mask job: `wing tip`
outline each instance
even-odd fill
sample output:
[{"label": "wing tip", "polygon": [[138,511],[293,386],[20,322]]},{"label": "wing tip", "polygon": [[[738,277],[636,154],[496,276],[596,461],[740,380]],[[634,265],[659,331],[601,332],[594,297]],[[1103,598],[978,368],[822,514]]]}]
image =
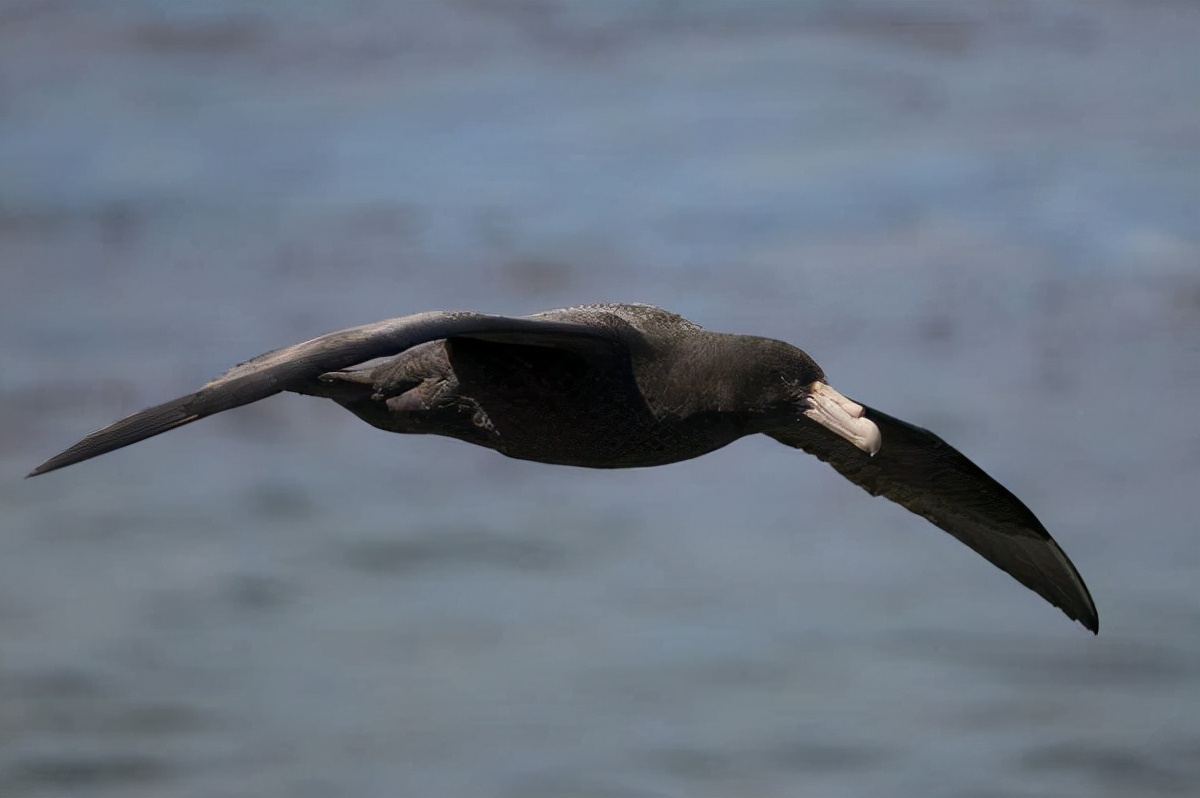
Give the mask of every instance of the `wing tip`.
[{"label": "wing tip", "polygon": [[34,468],[23,477],[27,479],[45,474],[59,469],[71,464],[71,462],[66,462],[64,456],[68,453],[65,451],[48,459]]},{"label": "wing tip", "polygon": [[1042,592],[1042,595],[1065,612],[1067,616],[1080,624],[1095,635],[1099,635],[1099,621],[1098,610],[1091,593],[1078,570],[1063,550],[1046,532],[1046,542],[1047,542],[1060,563],[1070,574],[1074,583],[1074,590],[1063,590],[1065,602],[1061,603]]},{"label": "wing tip", "polygon": [[1098,613],[1094,607],[1090,607],[1087,612],[1083,614],[1076,620],[1095,636],[1099,635],[1099,624]]},{"label": "wing tip", "polygon": [[190,412],[187,408],[197,394],[192,394],[170,402],[150,408],[117,421],[102,429],[90,434],[72,446],[45,461],[25,475],[26,479],[38,476],[83,462],[190,423],[203,417],[209,413]]},{"label": "wing tip", "polygon": [[23,477],[26,479],[39,476],[50,472],[55,471],[79,461],[77,459],[64,457],[69,451],[69,450],[47,460],[34,468]]}]

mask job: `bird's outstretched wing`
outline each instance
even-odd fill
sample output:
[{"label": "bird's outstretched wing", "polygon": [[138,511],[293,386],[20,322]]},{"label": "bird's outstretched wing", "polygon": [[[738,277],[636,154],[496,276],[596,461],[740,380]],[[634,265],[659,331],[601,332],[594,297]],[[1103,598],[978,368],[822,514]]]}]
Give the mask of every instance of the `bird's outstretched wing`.
[{"label": "bird's outstretched wing", "polygon": [[223,411],[261,400],[328,372],[350,367],[376,358],[394,355],[422,343],[453,337],[472,337],[538,346],[557,346],[578,351],[608,350],[625,344],[614,328],[531,318],[497,316],[469,312],[431,311],[372,323],[334,332],[298,344],[271,351],[237,365],[196,392],[133,414],[93,433],[34,469],[28,476],[36,476],[104,454]]},{"label": "bird's outstretched wing", "polygon": [[768,433],[780,442],[803,450],[832,465],[838,472],[870,493],[890,499],[945,530],[1094,633],[1098,632],[1098,616],[1093,600],[1078,571],[1032,512],[1014,495],[937,435],[866,406],[864,414],[880,428],[882,445],[873,457],[821,426],[802,417],[793,427]]}]

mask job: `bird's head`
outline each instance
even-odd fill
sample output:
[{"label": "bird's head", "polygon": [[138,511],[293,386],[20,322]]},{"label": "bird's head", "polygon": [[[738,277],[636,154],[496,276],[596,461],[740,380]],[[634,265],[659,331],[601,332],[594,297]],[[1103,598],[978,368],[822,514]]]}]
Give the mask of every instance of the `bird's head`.
[{"label": "bird's head", "polygon": [[882,437],[879,428],[868,416],[867,408],[843,395],[827,383],[823,371],[809,355],[796,347],[778,342],[782,346],[770,348],[769,358],[772,368],[781,380],[784,397],[790,406],[798,409],[800,415],[822,426],[871,456],[878,452],[882,443]]}]

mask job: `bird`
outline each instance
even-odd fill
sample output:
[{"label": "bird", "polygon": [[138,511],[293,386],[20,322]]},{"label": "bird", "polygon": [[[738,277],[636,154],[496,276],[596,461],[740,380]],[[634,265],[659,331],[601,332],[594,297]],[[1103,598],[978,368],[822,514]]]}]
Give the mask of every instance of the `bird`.
[{"label": "bird", "polygon": [[699,457],[752,434],[762,434],[821,459],[871,495],[886,497],[952,535],[1095,634],[1099,627],[1096,606],[1078,570],[1030,509],[1011,492],[936,434],[846,397],[829,384],[821,367],[802,349],[772,338],[709,331],[677,314],[648,304],[584,304],[523,316],[492,315],[467,311],[428,311],[348,328],[252,357],[191,393],[116,421],[42,463],[26,476],[37,476],[99,456],[212,415],[284,392],[330,399],[374,427],[395,433],[444,435],[527,461],[601,469],[659,466]]}]

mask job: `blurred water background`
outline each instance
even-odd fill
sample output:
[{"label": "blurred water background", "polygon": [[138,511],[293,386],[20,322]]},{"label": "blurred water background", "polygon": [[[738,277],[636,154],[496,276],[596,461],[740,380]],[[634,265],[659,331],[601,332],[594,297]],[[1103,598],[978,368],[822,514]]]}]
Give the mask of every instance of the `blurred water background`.
[{"label": "blurred water background", "polygon": [[[137,796],[614,798],[1200,796],[1200,7],[1194,2],[492,2],[3,0],[0,14],[0,792],[6,796]],[[1080,567],[1100,607],[1101,636],[1093,637],[927,522],[863,493],[816,460],[761,438],[673,467],[605,473],[518,462],[447,439],[389,437],[320,400],[279,396],[36,481],[19,479],[35,463],[116,417],[191,390],[244,357],[342,326],[439,307],[518,313],[600,300],[655,302],[714,329],[776,336],[807,348],[844,392],[941,433],[1027,501]]]}]

